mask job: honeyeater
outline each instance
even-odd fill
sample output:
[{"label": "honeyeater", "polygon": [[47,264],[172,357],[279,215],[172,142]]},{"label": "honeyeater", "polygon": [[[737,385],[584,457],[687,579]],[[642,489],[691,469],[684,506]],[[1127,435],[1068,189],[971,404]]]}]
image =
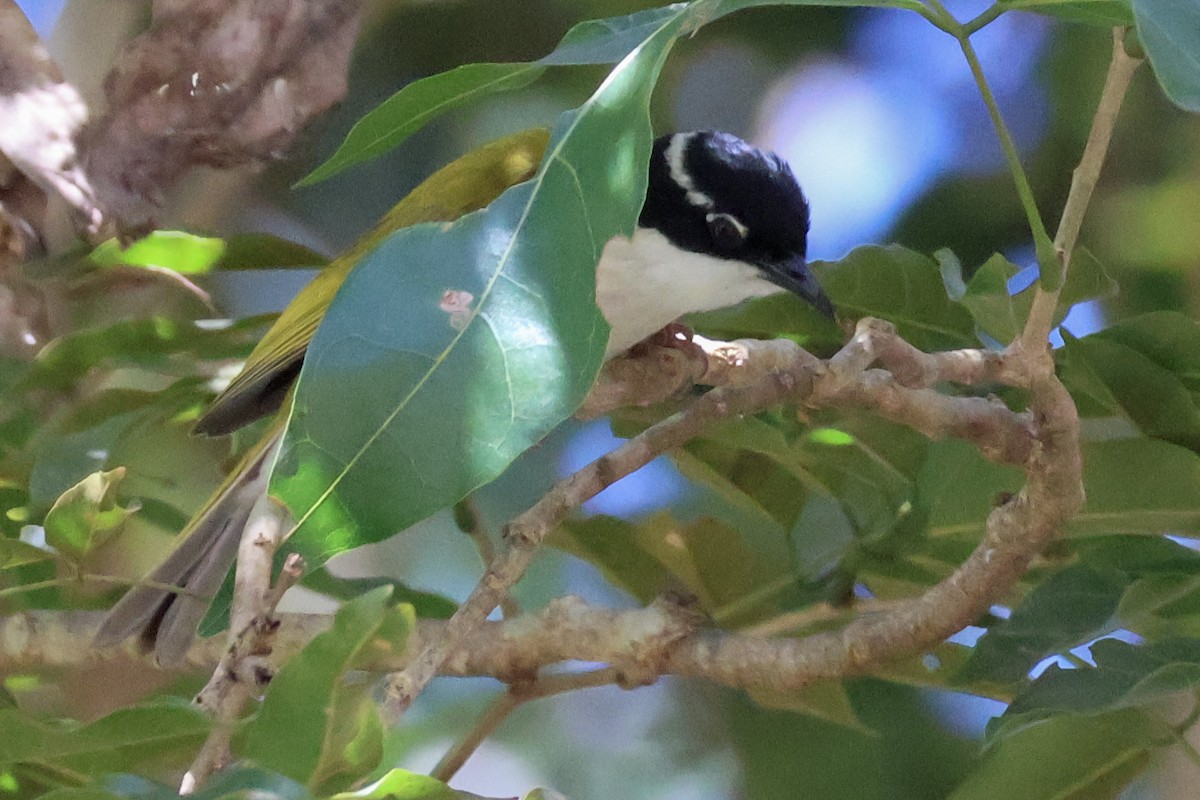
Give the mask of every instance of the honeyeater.
[{"label": "honeyeater", "polygon": [[[658,138],[652,148],[645,201],[632,238],[616,237],[605,246],[597,266],[597,304],[612,328],[605,358],[616,356],[687,313],[735,305],[748,299],[790,290],[830,317],[834,309],[805,265],[809,214],[806,200],[787,162],[724,132],[682,132]],[[295,298],[248,357],[244,367],[195,424],[197,433],[221,436],[280,409],[298,375],[309,344],[339,285],[360,258],[396,229],[424,222],[450,221],[487,205],[506,189],[535,175],[549,136],[544,130],[531,130],[487,144],[436,172],[396,205],[358,244],[329,264]],[[107,614],[95,642],[106,647],[137,633],[165,667],[180,663],[212,598],[230,569],[253,505],[267,489],[271,462],[283,434],[283,414],[186,526],[173,550],[145,581],[131,589]]]}]

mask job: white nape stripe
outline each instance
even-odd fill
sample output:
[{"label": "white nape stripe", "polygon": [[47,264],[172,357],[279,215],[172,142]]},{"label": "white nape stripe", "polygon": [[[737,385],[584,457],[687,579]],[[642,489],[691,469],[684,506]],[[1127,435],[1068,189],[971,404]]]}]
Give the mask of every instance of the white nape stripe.
[{"label": "white nape stripe", "polygon": [[685,165],[685,154],[688,143],[698,134],[694,132],[674,134],[664,154],[669,167],[669,173],[674,182],[684,189],[688,202],[695,206],[710,209],[715,208],[715,203],[711,197],[697,189],[694,182]]}]

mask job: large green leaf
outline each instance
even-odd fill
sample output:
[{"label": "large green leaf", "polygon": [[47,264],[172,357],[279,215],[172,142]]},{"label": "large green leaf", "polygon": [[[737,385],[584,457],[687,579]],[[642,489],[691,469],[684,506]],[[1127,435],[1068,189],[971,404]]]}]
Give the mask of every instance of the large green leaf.
[{"label": "large green leaf", "polygon": [[1097,334],[1080,339],[1067,338],[1065,358],[1064,382],[1071,389],[1079,383],[1080,371],[1085,369],[1088,382],[1098,381],[1116,405],[1114,410],[1124,414],[1147,436],[1163,439],[1200,452],[1200,408],[1196,396],[1177,376],[1142,353],[1112,337]]},{"label": "large green leaf", "polygon": [[930,536],[938,537],[972,537],[983,531],[987,517],[1003,493],[1017,491],[1023,482],[1020,469],[986,461],[973,446],[961,441],[943,440],[930,444],[925,464],[919,476],[916,505],[924,514]]},{"label": "large green leaf", "polygon": [[[509,190],[487,208],[448,225],[421,225],[397,231],[358,264],[335,298],[308,351],[272,486],[299,520],[292,543],[315,564],[344,549],[383,538],[452,503],[498,475],[516,457],[574,411],[590,387],[604,354],[607,327],[594,302],[594,267],[604,243],[614,235],[631,233],[644,192],[651,139],[648,111],[649,94],[672,43],[693,15],[678,6],[578,110],[564,114],[556,127],[536,178]],[[459,310],[448,310],[448,295]]]},{"label": "large green leaf", "polygon": [[1200,5],[1186,0],[1133,0],[1133,8],[1137,23],[1138,32],[1159,82],[1170,99],[1184,109],[1195,112],[1200,111]]},{"label": "large green leaf", "polygon": [[[778,577],[780,570],[756,556],[736,530],[714,519],[704,518],[683,524],[664,511],[636,524],[604,516],[569,522],[551,539],[556,546],[596,564],[613,583],[624,588],[644,603],[667,590],[682,587],[696,595],[702,607],[725,623],[743,621],[747,614],[772,606],[770,597],[744,602]],[[736,607],[736,612],[722,613]]]}]

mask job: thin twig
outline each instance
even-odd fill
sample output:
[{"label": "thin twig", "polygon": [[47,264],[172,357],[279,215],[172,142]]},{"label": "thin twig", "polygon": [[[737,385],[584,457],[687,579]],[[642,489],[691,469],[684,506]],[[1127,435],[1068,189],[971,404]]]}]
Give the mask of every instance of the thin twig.
[{"label": "thin twig", "polygon": [[[485,568],[494,561],[496,553],[494,545],[484,523],[475,494],[465,497],[456,508],[455,515],[460,527],[473,542]],[[503,616],[508,619],[517,616],[521,613],[520,603],[510,596],[506,596],[501,602],[500,606]],[[458,508],[464,512],[460,517]]]},{"label": "thin twig", "polygon": [[[970,33],[960,24],[953,33],[967,62],[981,97],[986,106],[1011,174],[1034,241],[1036,255],[1043,282],[1062,279],[1054,273],[1061,269],[1053,249],[1052,243],[1038,208],[1029,179],[1020,160],[1020,156],[970,39]],[[929,0],[932,6],[946,16],[953,19],[940,0]]]},{"label": "thin twig", "polygon": [[[1114,28],[1112,56],[1101,96],[1081,159],[1073,174],[1071,186],[1054,241],[1054,247],[1061,262],[1065,278],[1090,200],[1098,181],[1109,146],[1117,117],[1133,75],[1142,60],[1130,56],[1125,49],[1123,28]],[[1023,348],[1030,353],[1043,348],[1051,329],[1060,291],[1047,291],[1038,286],[1021,340]]]},{"label": "thin twig", "polygon": [[621,671],[613,666],[582,673],[568,673],[542,677],[535,681],[511,686],[505,693],[496,698],[459,742],[455,744],[437,764],[429,775],[444,782],[449,782],[478,748],[514,710],[525,702],[571,691],[621,683]]}]

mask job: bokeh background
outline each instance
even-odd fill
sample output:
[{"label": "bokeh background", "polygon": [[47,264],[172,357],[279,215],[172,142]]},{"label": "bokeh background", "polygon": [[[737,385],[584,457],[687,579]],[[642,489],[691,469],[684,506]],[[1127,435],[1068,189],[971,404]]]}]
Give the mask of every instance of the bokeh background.
[{"label": "bokeh background", "polygon": [[[790,161],[814,208],[810,254],[835,260],[857,244],[896,241],[923,252],[950,246],[969,270],[997,251],[1021,266],[1033,264],[1029,236],[986,112],[955,42],[913,14],[893,10],[790,9],[744,12],[708,26],[676,47],[653,101],[657,131],[717,127],[775,150]],[[961,695],[916,691],[864,679],[851,685],[850,698],[865,728],[851,728],[793,713],[760,709],[739,693],[670,680],[631,693],[608,687],[532,703],[520,709],[462,770],[454,785],[490,795],[520,794],[534,785],[570,787],[572,798],[793,798],[802,785],[810,798],[943,797],[978,757],[984,723],[1001,705]],[[547,53],[572,23],[649,6],[614,0],[399,0],[370,4],[344,104],[309,129],[286,159],[262,172],[197,173],[171,197],[159,223],[200,232],[269,231],[331,255],[350,243],[421,178],[471,147],[507,132],[552,122],[560,110],[580,104],[604,73],[597,69],[556,70],[526,89],[472,105],[433,123],[387,157],[302,191],[289,186],[332,152],[355,119],[410,81],[466,62],[528,60]],[[1075,308],[1065,326],[1078,336],[1111,320],[1156,308],[1200,313],[1200,122],[1169,105],[1145,69],[1135,79],[1082,240],[1121,284],[1119,297]],[[1107,29],[1010,12],[975,36],[976,48],[1018,144],[1048,224],[1055,224],[1098,97],[1111,41]],[[95,101],[113,48],[147,22],[150,4],[131,0],[20,1],[71,77]],[[419,587],[462,599],[479,573],[478,555],[445,514],[378,546],[342,557],[333,566],[341,575],[393,575]],[[616,440],[604,421],[569,426],[532,451],[479,499],[492,530],[538,496],[555,479],[611,448]],[[458,680],[438,682],[390,743],[401,766],[427,770],[498,691],[495,682]],[[588,511],[635,518],[669,506],[682,518],[730,512],[692,486],[665,460],[616,485],[588,505]],[[567,592],[616,606],[633,602],[581,561],[552,552],[542,557],[517,594],[528,608]],[[291,270],[217,275],[211,287],[231,317],[280,308],[309,275]],[[1189,796],[1187,768],[1167,759],[1123,796],[1127,798]],[[960,20],[974,16],[988,3],[948,2]]]}]

